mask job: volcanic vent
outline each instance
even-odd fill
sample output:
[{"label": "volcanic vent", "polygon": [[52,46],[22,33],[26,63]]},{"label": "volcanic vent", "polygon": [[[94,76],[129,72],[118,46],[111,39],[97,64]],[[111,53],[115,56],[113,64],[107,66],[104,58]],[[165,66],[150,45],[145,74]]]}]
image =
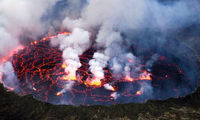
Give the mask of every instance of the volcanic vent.
[{"label": "volcanic vent", "polygon": [[[33,41],[28,44],[13,51],[7,58],[5,56],[1,61],[1,67],[5,69],[8,68],[10,69],[0,73],[4,85],[8,90],[12,90],[21,95],[28,94],[32,94],[36,99],[55,104],[85,105],[94,105],[98,104],[103,105],[108,105],[135,102],[144,102],[150,99],[157,99],[162,100],[171,97],[177,97],[186,95],[194,91],[197,86],[197,75],[195,67],[195,58],[185,56],[186,53],[176,54],[173,53],[173,49],[163,49],[163,51],[156,52],[152,49],[151,51],[143,49],[143,52],[132,56],[132,54],[127,54],[124,58],[127,62],[121,64],[125,64],[126,68],[125,72],[117,73],[113,71],[111,66],[112,62],[109,63],[103,70],[104,74],[104,78],[100,79],[91,72],[90,63],[98,49],[91,45],[84,53],[79,56],[81,64],[81,67],[76,70],[75,76],[70,75],[70,73],[65,70],[68,66],[63,59],[61,50],[56,46],[52,46],[50,41],[58,37],[56,36],[45,37],[38,41]],[[72,33],[64,32],[57,35],[61,35],[67,36]],[[130,53],[134,53],[134,49],[130,49]],[[193,53],[186,49],[187,53]],[[13,80],[9,79],[15,79],[14,85]],[[9,77],[14,76],[16,77]]]}]

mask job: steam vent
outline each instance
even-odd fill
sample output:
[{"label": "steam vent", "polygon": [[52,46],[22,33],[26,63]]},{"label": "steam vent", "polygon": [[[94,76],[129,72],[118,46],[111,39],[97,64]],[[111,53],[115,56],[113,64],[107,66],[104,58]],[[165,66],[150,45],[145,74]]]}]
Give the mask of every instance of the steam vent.
[{"label": "steam vent", "polygon": [[0,120],[94,120],[193,120],[200,120],[200,29],[200,0],[139,0],[69,0],[31,0],[27,1],[21,0],[0,0]]}]

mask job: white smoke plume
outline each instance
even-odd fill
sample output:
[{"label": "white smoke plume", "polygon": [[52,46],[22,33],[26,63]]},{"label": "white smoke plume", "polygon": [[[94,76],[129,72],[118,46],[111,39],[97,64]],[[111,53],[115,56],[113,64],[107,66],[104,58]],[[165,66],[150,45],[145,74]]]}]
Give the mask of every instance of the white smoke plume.
[{"label": "white smoke plume", "polygon": [[108,90],[113,91],[115,90],[112,85],[108,84],[104,84],[104,88]]},{"label": "white smoke plume", "polygon": [[93,58],[89,63],[90,67],[90,71],[94,74],[94,78],[95,77],[98,79],[103,79],[104,77],[104,72],[103,68],[105,68],[107,64],[107,62],[109,58],[109,57],[104,55],[104,54],[96,52],[96,54],[95,52]]},{"label": "white smoke plume", "polygon": [[121,95],[116,92],[113,92],[111,95],[112,99],[117,100],[120,96]]},{"label": "white smoke plume", "polygon": [[[189,0],[176,1],[167,5],[159,3],[159,0],[85,0],[83,3],[82,0],[67,0],[68,6],[63,9],[61,16],[59,16],[62,22],[56,20],[50,17],[43,21],[43,17],[48,14],[50,10],[59,2],[65,0],[0,0],[0,58],[5,55],[6,55],[20,44],[21,36],[35,39],[47,32],[52,28],[51,24],[55,24],[61,25],[65,29],[72,31],[71,35],[59,35],[57,39],[52,39],[52,45],[58,45],[63,52],[63,57],[64,61],[67,66],[65,70],[68,74],[68,78],[76,76],[76,71],[81,65],[79,57],[85,51],[93,44],[97,47],[97,51],[94,55],[92,60],[89,62],[90,66],[90,70],[94,76],[100,79],[104,79],[104,73],[103,69],[107,66],[111,68],[114,73],[122,73],[129,76],[130,73],[137,73],[142,68],[139,65],[141,61],[134,53],[130,53],[128,49],[133,43],[140,43],[143,45],[146,43],[155,44],[162,48],[162,43],[166,43],[166,39],[159,38],[155,38],[154,42],[146,36],[141,42],[140,39],[132,39],[131,37],[140,32],[139,37],[143,36],[145,30],[162,32],[162,36],[170,36],[171,33],[176,33],[181,27],[188,26],[194,23],[200,23],[200,17],[199,0]],[[0,67],[0,74],[4,73],[9,76],[5,71],[9,70],[12,78],[15,75],[12,73],[13,69],[11,63],[6,63],[6,67]],[[153,56],[151,60],[146,64],[150,69],[153,63],[158,58]],[[74,82],[70,82],[65,85],[64,92],[72,87]],[[15,83],[9,85],[7,82],[3,85],[13,87]],[[93,35],[96,37],[94,40],[89,38]],[[137,45],[133,47],[141,47]],[[130,61],[134,61],[131,64]],[[2,79],[0,82],[4,82]]]},{"label": "white smoke plume", "polygon": [[23,36],[28,36],[29,38],[36,39],[37,36],[42,34],[44,33],[46,28],[45,27],[41,21],[41,17],[45,14],[46,14],[47,10],[51,8],[58,0],[9,0],[1,0],[0,3],[0,55],[5,55],[11,50],[17,47],[20,43],[20,37]]},{"label": "white smoke plume", "polygon": [[[90,47],[90,39],[89,41],[90,36],[89,32],[79,28],[75,28],[70,35],[59,35],[56,39],[52,39],[51,41],[52,45],[59,45],[60,48],[63,52],[63,58],[67,67],[65,68],[65,72],[69,75],[67,75],[69,79],[75,79],[76,76],[76,72],[79,67],[81,67],[81,62],[80,64],[79,56],[86,50]],[[58,43],[59,41],[60,43],[60,44]]]},{"label": "white smoke plume", "polygon": [[150,83],[143,82],[145,83],[141,84],[141,86],[139,90],[140,93],[144,95],[140,97],[145,97],[143,98],[148,97],[149,99],[153,97],[153,89]]},{"label": "white smoke plume", "polygon": [[154,54],[151,58],[151,59],[147,61],[145,67],[146,65],[147,70],[150,72],[154,62],[158,60],[159,56],[158,54]]},{"label": "white smoke plume", "polygon": [[[5,56],[8,57],[7,55],[14,49],[21,45],[20,41],[22,40],[20,37],[25,36],[31,39],[36,39],[37,37],[45,32],[47,28],[45,26],[41,19],[44,14],[46,14],[47,10],[51,8],[58,0],[0,0],[0,59]],[[10,89],[16,89],[18,83],[15,74],[14,70],[12,66],[12,63],[8,62],[4,63],[0,63],[0,74],[1,78],[0,82],[3,82],[4,87]]]},{"label": "white smoke plume", "polygon": [[11,62],[5,62],[5,63],[0,65],[0,75],[1,77],[0,82],[2,82],[4,87],[8,89],[9,90],[13,90],[17,91],[18,87],[17,89],[18,85],[18,80],[15,74],[15,72]]},{"label": "white smoke plume", "polygon": [[[88,4],[84,8],[82,12],[80,17],[76,19],[67,16],[63,21],[63,25],[69,29],[73,29],[79,27],[91,31],[92,28],[99,28],[96,37],[95,42],[97,47],[104,48],[103,51],[97,51],[96,55],[106,56],[104,63],[102,57],[94,57],[90,62],[90,70],[92,70],[92,73],[98,76],[103,77],[103,68],[107,66],[108,61],[115,59],[115,61],[120,61],[117,60],[118,54],[123,54],[125,48],[123,48],[120,45],[132,43],[132,40],[123,38],[121,33],[125,33],[130,30],[134,31],[138,31],[143,30],[147,28],[150,29],[159,30],[166,33],[172,29],[177,29],[185,25],[190,24],[192,16],[197,15],[196,19],[199,19],[199,16],[196,11],[200,11],[198,5],[195,4],[199,1],[193,0],[192,2],[186,1],[177,1],[172,4],[174,5],[164,5],[160,3],[156,0],[148,1],[150,0],[125,0],[127,1],[121,0],[110,0],[112,1],[104,0],[87,0]],[[116,71],[119,71],[119,68],[122,69],[117,63],[114,63],[113,69],[117,67]],[[166,40],[162,40],[159,42],[163,42]],[[191,6],[193,6],[191,10]],[[119,45],[117,46],[113,44]]]},{"label": "white smoke plume", "polygon": [[132,75],[130,74],[134,74],[139,72],[140,70],[141,72],[141,64],[139,60],[131,53],[127,53],[129,54],[126,54],[126,56],[121,56],[126,58],[125,59],[123,62],[126,60],[129,62],[126,62],[124,69],[124,73],[127,77],[127,75],[130,76]]},{"label": "white smoke plume", "polygon": [[64,86],[64,87],[61,91],[56,94],[59,95],[60,95],[64,93],[69,90],[71,90],[71,89],[73,86],[75,82],[73,81],[68,81]]}]

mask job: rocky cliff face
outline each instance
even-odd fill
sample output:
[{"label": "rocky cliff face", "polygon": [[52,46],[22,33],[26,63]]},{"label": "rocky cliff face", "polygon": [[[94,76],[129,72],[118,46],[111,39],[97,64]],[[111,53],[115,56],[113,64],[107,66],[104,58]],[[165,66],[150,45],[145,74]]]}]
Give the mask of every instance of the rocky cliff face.
[{"label": "rocky cliff face", "polygon": [[113,119],[118,120],[131,120],[135,119],[142,120],[150,120],[148,119],[156,120],[160,119],[161,120],[177,120],[181,119],[188,120],[198,120],[200,117],[200,87],[194,93],[182,98],[173,98],[163,101],[149,101],[143,104],[133,104],[135,103],[128,104],[109,106],[111,107],[105,106],[91,106],[87,107],[83,106],[76,107],[72,106],[67,106],[63,105],[57,106],[35,100],[31,95],[23,96],[19,96],[12,92],[9,92],[4,89],[2,85],[0,85],[0,120],[14,120],[18,119],[25,120],[69,120],[67,119],[76,120],[86,120],[90,119],[109,120]]}]

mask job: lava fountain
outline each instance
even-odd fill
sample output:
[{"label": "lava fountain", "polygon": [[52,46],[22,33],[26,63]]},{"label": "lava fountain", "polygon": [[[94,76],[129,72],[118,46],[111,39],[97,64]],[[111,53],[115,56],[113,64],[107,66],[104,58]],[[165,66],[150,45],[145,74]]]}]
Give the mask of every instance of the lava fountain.
[{"label": "lava fountain", "polygon": [[[36,99],[54,104],[81,105],[107,105],[120,104],[134,102],[144,102],[150,99],[162,100],[171,97],[177,97],[184,96],[194,91],[198,84],[197,80],[198,78],[198,74],[196,68],[196,58],[191,54],[189,58],[187,55],[193,53],[186,47],[183,48],[188,50],[185,52],[178,54],[174,54],[175,49],[167,49],[167,47],[161,51],[157,52],[144,49],[143,53],[136,55],[140,61],[135,65],[137,61],[127,56],[127,62],[130,66],[133,65],[134,72],[130,72],[129,74],[113,73],[112,69],[108,65],[104,70],[104,79],[97,79],[92,73],[89,68],[90,67],[89,63],[97,49],[93,45],[79,57],[82,65],[76,72],[76,76],[69,76],[65,69],[68,65],[64,63],[62,56],[62,51],[57,47],[52,47],[50,43],[50,39],[58,37],[56,36],[45,37],[38,41],[33,41],[24,46],[20,46],[11,52],[8,56],[1,59],[0,78],[1,83],[3,83],[5,88],[11,91],[15,91],[18,95],[32,94]],[[8,66],[13,66],[13,68],[5,71]],[[67,32],[63,32],[64,35],[71,34]],[[13,82],[14,78],[16,82]]]}]

